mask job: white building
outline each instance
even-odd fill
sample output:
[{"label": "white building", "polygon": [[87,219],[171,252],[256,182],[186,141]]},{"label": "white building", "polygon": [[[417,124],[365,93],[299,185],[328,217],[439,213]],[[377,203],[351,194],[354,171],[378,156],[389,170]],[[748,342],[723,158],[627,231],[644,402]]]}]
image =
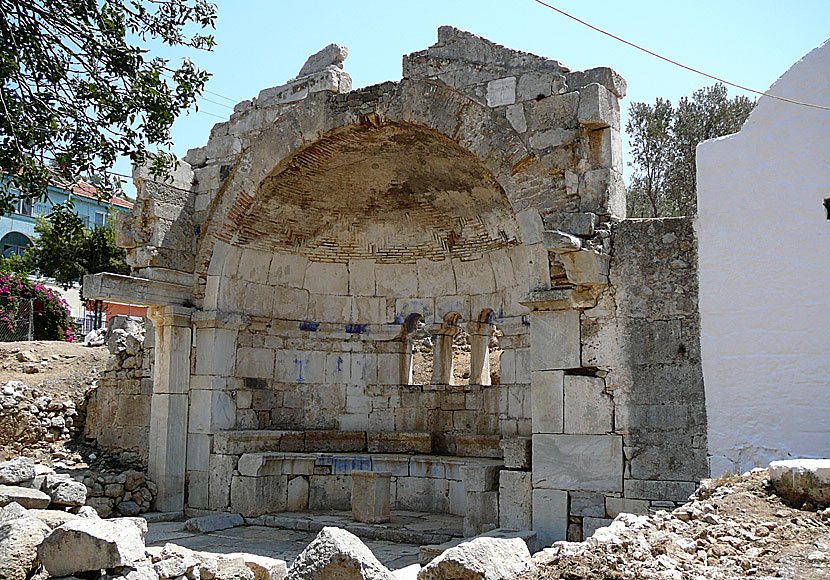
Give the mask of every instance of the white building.
[{"label": "white building", "polygon": [[[791,457],[826,457],[830,455],[830,220],[830,110],[804,106],[762,96],[740,133],[701,143],[696,152],[699,222],[701,341],[708,416],[708,442],[712,475],[764,465],[770,460]],[[830,108],[830,42],[826,42],[796,63],[772,85],[769,94]]]}]

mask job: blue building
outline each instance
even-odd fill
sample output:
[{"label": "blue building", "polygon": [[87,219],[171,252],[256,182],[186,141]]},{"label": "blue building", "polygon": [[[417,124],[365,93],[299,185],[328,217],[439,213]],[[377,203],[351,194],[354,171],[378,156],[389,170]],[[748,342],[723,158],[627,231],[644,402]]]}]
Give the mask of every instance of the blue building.
[{"label": "blue building", "polygon": [[87,227],[91,228],[104,225],[110,221],[113,211],[129,211],[134,204],[116,196],[107,201],[102,201],[97,198],[95,188],[83,181],[68,188],[48,186],[48,201],[33,202],[27,199],[19,200],[13,212],[0,217],[0,252],[4,256],[23,253],[31,245],[36,237],[35,226],[37,218],[48,214],[53,206],[64,202],[71,198],[74,203],[74,209]]}]

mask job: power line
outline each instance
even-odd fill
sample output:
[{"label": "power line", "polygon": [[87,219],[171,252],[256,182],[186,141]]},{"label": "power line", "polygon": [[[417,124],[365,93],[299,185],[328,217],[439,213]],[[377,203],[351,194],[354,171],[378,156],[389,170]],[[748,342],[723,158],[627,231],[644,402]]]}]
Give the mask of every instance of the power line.
[{"label": "power line", "polygon": [[809,103],[803,102],[774,95],[767,92],[760,91],[735,83],[683,64],[661,55],[595,26],[552,5],[541,0],[532,0],[535,2],[609,37],[674,65],[733,87],[781,101],[822,110],[830,111],[830,107]]}]

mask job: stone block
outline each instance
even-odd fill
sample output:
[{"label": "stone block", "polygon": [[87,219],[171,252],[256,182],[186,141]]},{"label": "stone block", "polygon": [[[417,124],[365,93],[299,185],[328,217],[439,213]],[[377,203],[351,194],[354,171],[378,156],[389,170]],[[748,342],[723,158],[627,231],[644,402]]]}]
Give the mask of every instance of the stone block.
[{"label": "stone block", "polygon": [[274,349],[241,347],[237,350],[236,371],[236,375],[245,378],[270,378],[274,377],[275,353]]},{"label": "stone block", "polygon": [[605,518],[584,517],[583,520],[583,539],[588,539],[595,533],[597,529],[610,525],[613,519]]},{"label": "stone block", "polygon": [[336,383],[346,384],[350,382],[351,364],[350,353],[344,352],[329,352],[325,354],[326,359],[325,366],[325,382],[329,384],[338,384]]},{"label": "stone block", "polygon": [[391,472],[354,472],[351,477],[352,481],[352,491],[351,496],[352,514],[355,521],[374,524],[389,522],[391,505],[390,501],[391,479]]},{"label": "stone block", "polygon": [[311,94],[324,91],[336,93],[342,93],[350,91],[352,87],[352,81],[350,75],[344,71],[334,66],[330,66],[322,70],[296,79],[286,84],[262,90],[257,97],[256,101],[258,107],[263,108],[271,107],[304,99]]},{"label": "stone block", "polygon": [[570,515],[581,517],[590,517],[601,518],[606,517],[606,498],[602,493],[594,492],[581,492],[569,491],[570,505]]},{"label": "stone block", "polygon": [[340,295],[311,293],[309,300],[307,318],[312,321],[317,322],[340,323],[346,323],[351,319],[352,311],[352,297]]},{"label": "stone block", "polygon": [[464,484],[462,481],[452,480],[448,480],[448,489],[449,513],[461,516],[465,515],[466,511],[466,492]]},{"label": "stone block", "polygon": [[409,264],[378,264],[375,269],[376,279],[376,295],[387,297],[398,297],[411,295],[414,289],[417,288],[418,280],[416,269]]},{"label": "stone block", "polygon": [[466,492],[474,492],[495,491],[499,485],[499,472],[502,466],[496,465],[466,465],[461,468],[463,482],[464,482]]},{"label": "stone block", "polygon": [[272,257],[272,253],[246,249],[242,252],[237,270],[237,277],[244,280],[261,284],[267,284]]},{"label": "stone block", "polygon": [[506,105],[510,105],[516,102],[516,91],[517,81],[516,77],[508,77],[490,81],[487,86],[487,105],[494,108]]},{"label": "stone block", "polygon": [[195,374],[202,375],[233,376],[236,362],[236,345],[237,335],[236,331],[226,329],[205,328],[197,329],[195,334],[196,344],[196,370]]},{"label": "stone block", "polygon": [[530,472],[520,471],[502,470],[499,474],[498,496],[499,500],[499,527],[520,530],[532,529],[532,478]]},{"label": "stone block", "polygon": [[795,459],[793,460],[776,461],[769,463],[770,479],[777,492],[783,497],[798,506],[804,503],[811,503],[817,507],[822,508],[830,505],[830,459]]},{"label": "stone block", "polygon": [[[418,283],[417,292],[419,296],[452,296],[456,294],[457,289],[454,271],[451,261],[447,259],[439,260],[420,259],[416,261],[417,279]],[[443,312],[437,315],[441,316],[447,312]],[[412,294],[412,289],[408,292]]]},{"label": "stone block", "polygon": [[472,457],[501,458],[501,450],[499,443],[501,439],[501,435],[486,435],[464,434],[458,434],[456,437],[456,455],[463,457]]},{"label": "stone block", "polygon": [[372,469],[376,471],[385,472],[389,472],[396,477],[407,477],[410,473],[410,457],[406,455],[394,455],[372,454]]},{"label": "stone block", "polygon": [[586,376],[568,375],[564,377],[565,412],[564,419],[565,432],[571,434],[605,434],[613,431],[613,400],[605,391],[605,381],[600,378]]},{"label": "stone block", "polygon": [[593,83],[579,89],[579,104],[577,112],[577,117],[580,124],[592,130],[601,129],[608,127],[619,129],[620,125],[620,114],[618,100],[608,89],[597,83]]},{"label": "stone block", "polygon": [[208,533],[228,529],[245,525],[245,521],[240,514],[232,513],[222,513],[188,519],[185,523],[185,529],[197,533]]},{"label": "stone block", "polygon": [[562,128],[554,128],[532,133],[529,139],[530,146],[535,149],[544,149],[550,147],[557,147],[572,143],[576,135],[576,131]]},{"label": "stone block", "polygon": [[562,433],[564,429],[564,371],[546,370],[544,371],[531,371],[531,416],[533,433]]},{"label": "stone block", "polygon": [[586,171],[579,185],[578,192],[580,200],[580,211],[594,212],[601,208],[615,216],[622,217],[626,216],[625,201],[625,187],[620,173],[612,169],[605,168]]},{"label": "stone block", "polygon": [[[192,390],[190,397],[190,417],[188,427],[191,433],[210,434],[220,430],[230,429],[234,426],[236,414],[235,402],[227,391],[209,390]],[[199,458],[204,459],[204,454]]]},{"label": "stone block", "polygon": [[348,48],[344,46],[332,43],[328,45],[319,51],[309,56],[297,76],[301,77],[325,70],[329,66],[334,65],[342,69],[342,64],[348,56]]},{"label": "stone block", "polygon": [[349,288],[348,294],[352,296],[374,296],[376,288],[375,267],[375,261],[370,259],[353,259],[348,262]]},{"label": "stone block", "polygon": [[328,262],[309,262],[305,273],[304,286],[310,293],[315,294],[338,295],[348,295],[349,291],[349,272],[347,264]]},{"label": "stone block", "polygon": [[208,507],[212,510],[224,510],[229,506],[230,498],[231,479],[233,474],[234,466],[234,458],[229,455],[224,455],[212,454],[210,457],[210,468],[208,484]]},{"label": "stone block", "polygon": [[608,497],[605,499],[606,513],[607,517],[612,519],[621,513],[644,514],[648,514],[651,502],[644,500],[639,500],[627,498]]},{"label": "stone block", "polygon": [[568,279],[571,282],[578,285],[602,285],[607,284],[610,265],[610,256],[588,249],[583,249],[578,251],[563,253],[559,255],[559,258],[565,268]]},{"label": "stone block", "polygon": [[413,432],[373,432],[367,434],[368,450],[371,453],[432,453],[433,437],[432,433]]},{"label": "stone block", "polygon": [[499,444],[503,452],[504,464],[505,468],[510,469],[528,469],[532,466],[531,445],[531,438],[527,437],[517,437],[515,438],[505,438],[501,440]]},{"label": "stone block", "polygon": [[31,458],[22,456],[6,461],[0,462],[0,485],[16,485],[28,482],[35,478],[36,474],[36,467],[34,462]]},{"label": "stone block", "polygon": [[[188,507],[199,509],[208,509],[209,505],[209,472],[198,470],[187,470],[186,474],[188,499]],[[119,505],[124,507],[124,501]],[[119,506],[119,510],[124,509]],[[126,513],[123,515],[132,515]]]},{"label": "stone block", "polygon": [[445,466],[440,457],[424,456],[415,456],[410,459],[410,475],[414,477],[422,477],[439,478],[444,479],[446,476]]},{"label": "stone block", "polygon": [[304,255],[284,252],[277,252],[273,254],[269,272],[268,283],[272,286],[280,286],[298,289],[303,288],[308,262]]},{"label": "stone block", "polygon": [[506,110],[506,116],[512,127],[519,133],[524,133],[527,129],[527,121],[525,117],[524,108],[521,102],[513,105],[508,106]]},{"label": "stone block", "polygon": [[48,507],[51,501],[50,496],[39,490],[15,486],[0,485],[0,507],[5,506],[13,502],[17,503],[23,507],[29,509],[44,509]]},{"label": "stone block", "polygon": [[622,437],[614,435],[569,435],[535,434],[533,438],[533,480],[534,488],[618,492],[622,491],[623,464]]},{"label": "stone block", "polygon": [[287,432],[281,431],[257,430],[235,430],[233,431],[225,431],[214,434],[213,441],[213,453],[218,454],[237,455],[245,453],[272,452],[280,450],[280,442]]},{"label": "stone block", "polygon": [[532,494],[533,516],[533,529],[537,534],[540,548],[549,547],[553,542],[566,540],[569,515],[568,510],[568,491],[545,489],[534,489]]},{"label": "stone block", "polygon": [[238,475],[233,475],[231,483],[230,509],[247,518],[253,518],[268,513],[285,511],[287,503],[287,475],[252,477]]},{"label": "stone block", "polygon": [[448,480],[443,479],[420,477],[403,477],[397,479],[396,486],[395,509],[437,513],[444,513],[448,511],[449,505],[449,487]]},{"label": "stone block", "polygon": [[307,477],[303,476],[289,477],[287,488],[287,511],[304,511],[308,509],[309,493],[309,481]]},{"label": "stone block", "polygon": [[328,430],[322,431],[310,430],[305,432],[305,448],[307,452],[361,452],[366,450],[366,433],[363,431],[340,431]]},{"label": "stone block", "polygon": [[530,316],[531,352],[531,371],[565,369],[577,368],[581,366],[580,321],[580,313],[576,310],[544,311],[532,312]]},{"label": "stone block", "polygon": [[370,353],[352,353],[351,360],[351,385],[367,385],[376,383],[378,378],[377,359],[377,355]]},{"label": "stone block", "polygon": [[211,440],[210,435],[188,433],[187,456],[187,470],[209,471],[209,463]]},{"label": "stone block", "polygon": [[565,79],[563,75],[555,72],[534,72],[523,73],[519,78],[517,86],[517,100],[521,101],[538,100],[543,99],[552,95],[561,93],[565,88]]},{"label": "stone block", "polygon": [[653,480],[625,479],[624,484],[624,496],[628,498],[637,499],[657,500],[681,502],[686,502],[691,494],[696,490],[697,484],[693,482],[683,481],[665,481]]},{"label": "stone block", "polygon": [[495,529],[499,526],[499,504],[497,491],[467,491],[466,508],[463,524],[463,530],[466,537],[477,535]]},{"label": "stone block", "polygon": [[351,475],[312,475],[309,479],[309,497],[308,510],[351,510]]},{"label": "stone block", "polygon": [[570,72],[566,75],[568,87],[572,90],[576,90],[588,85],[595,83],[601,84],[619,98],[621,99],[626,96],[627,84],[624,78],[612,69],[607,67],[599,67],[581,71]]}]

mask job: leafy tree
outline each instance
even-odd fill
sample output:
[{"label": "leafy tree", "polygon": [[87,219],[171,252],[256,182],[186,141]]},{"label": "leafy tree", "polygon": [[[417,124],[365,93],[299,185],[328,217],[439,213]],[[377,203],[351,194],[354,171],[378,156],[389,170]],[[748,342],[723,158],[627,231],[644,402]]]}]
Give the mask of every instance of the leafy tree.
[{"label": "leafy tree", "polygon": [[69,182],[81,175],[99,175],[98,188],[105,197],[118,190],[120,183],[109,171],[119,156],[126,155],[135,163],[151,162],[158,175],[175,162],[171,153],[148,151],[148,146],[170,147],[170,127],[177,116],[196,102],[209,76],[185,58],[176,68],[167,60],[152,56],[140,45],[155,39],[171,46],[210,50],[214,45],[214,37],[200,32],[215,25],[216,7],[206,0],[0,0],[0,172],[10,178],[0,185],[0,214],[8,213],[16,195],[44,199],[53,171]]},{"label": "leafy tree", "polygon": [[[73,212],[71,203],[56,206],[48,220],[40,218],[35,227],[38,237],[33,248],[27,252],[42,275],[52,278],[66,290],[76,282],[80,282],[80,297],[84,300],[83,285],[83,275],[107,272],[129,275],[130,269],[126,262],[126,251],[115,244],[114,234],[110,226],[100,226],[91,230],[84,228],[82,220]],[[97,327],[101,325],[102,301],[95,301],[93,307]]]},{"label": "leafy tree", "polygon": [[630,139],[633,172],[628,189],[628,216],[633,217],[663,217],[696,214],[696,147],[702,141],[738,132],[756,104],[742,95],[729,100],[725,86],[718,84],[695,91],[691,97],[682,97],[676,109],[669,101],[658,98],[653,106],[642,102],[632,103],[626,129]]}]

